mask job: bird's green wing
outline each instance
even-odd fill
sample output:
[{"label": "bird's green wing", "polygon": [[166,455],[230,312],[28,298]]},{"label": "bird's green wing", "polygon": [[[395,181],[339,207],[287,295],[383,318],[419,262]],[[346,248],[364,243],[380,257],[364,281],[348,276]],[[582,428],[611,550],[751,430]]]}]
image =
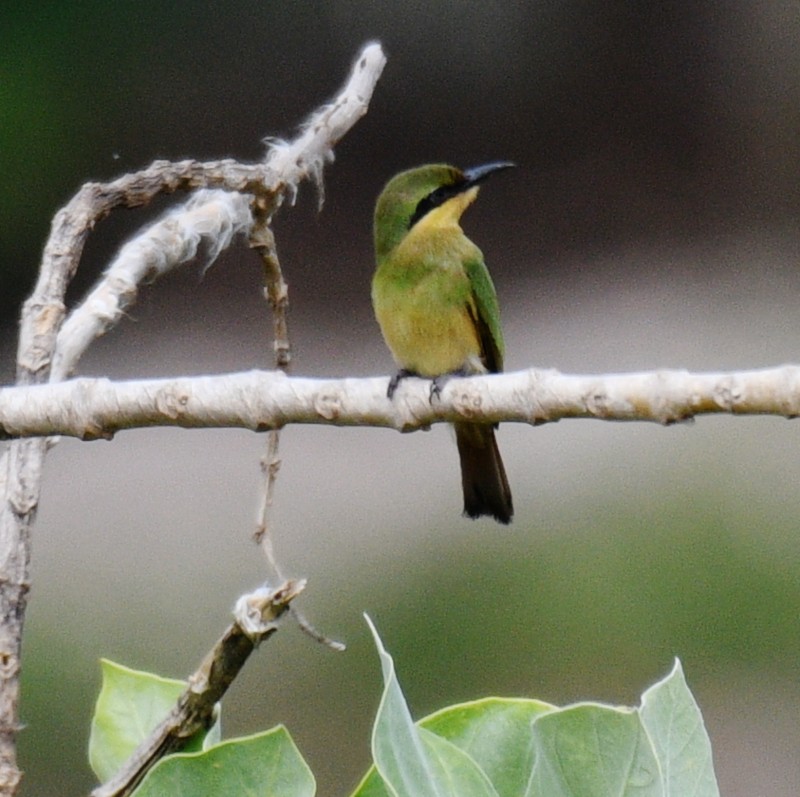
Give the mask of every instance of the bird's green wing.
[{"label": "bird's green wing", "polygon": [[474,306],[471,310],[476,324],[481,342],[483,356],[487,369],[491,372],[499,372],[503,371],[504,344],[500,320],[499,306],[495,289],[482,255],[479,251],[476,257],[471,257],[464,262],[464,268],[470,282]]}]

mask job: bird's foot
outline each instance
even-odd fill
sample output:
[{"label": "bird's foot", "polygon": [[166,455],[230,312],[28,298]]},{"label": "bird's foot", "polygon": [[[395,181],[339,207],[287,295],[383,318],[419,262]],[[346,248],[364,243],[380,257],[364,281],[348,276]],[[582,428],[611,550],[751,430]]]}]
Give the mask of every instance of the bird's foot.
[{"label": "bird's foot", "polygon": [[400,369],[392,376],[389,382],[386,396],[391,400],[397,388],[402,380],[414,376],[418,376],[415,372],[405,369]]},{"label": "bird's foot", "polygon": [[432,403],[434,399],[439,399],[442,391],[450,379],[456,377],[465,377],[473,373],[465,369],[461,369],[455,371],[440,375],[432,379],[431,384],[429,398],[430,402]]}]

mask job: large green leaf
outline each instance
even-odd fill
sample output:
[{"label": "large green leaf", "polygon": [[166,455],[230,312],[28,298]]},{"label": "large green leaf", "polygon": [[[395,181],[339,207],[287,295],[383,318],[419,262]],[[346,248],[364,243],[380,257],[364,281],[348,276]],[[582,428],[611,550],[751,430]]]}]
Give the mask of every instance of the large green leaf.
[{"label": "large green leaf", "polygon": [[514,797],[523,793],[529,780],[535,753],[533,740],[530,730],[535,719],[543,713],[552,711],[555,707],[537,700],[519,699],[486,698],[442,709],[420,721],[421,726],[446,739],[460,748],[474,760],[486,774],[500,797]]},{"label": "large green leaf", "polygon": [[[530,730],[534,719],[542,713],[555,709],[551,705],[535,700],[495,698],[486,698],[445,708],[419,721],[419,726],[447,740],[464,751],[487,775],[499,797],[514,797],[524,793],[530,778],[533,762],[533,740]],[[389,793],[377,771],[372,766],[353,797],[387,797]]]},{"label": "large green leaf", "polygon": [[384,690],[373,729],[372,748],[375,765],[391,797],[459,797],[464,794],[478,797],[498,797],[487,776],[469,756],[453,744],[431,732],[417,727],[413,721],[396,677],[393,660],[384,648],[374,627],[367,617],[379,653],[384,679]]},{"label": "large green leaf", "polygon": [[643,725],[649,736],[659,762],[660,775],[664,797],[719,797],[719,792],[714,773],[710,741],[698,706],[686,683],[680,662],[676,659],[672,672],[666,678],[649,688],[644,694],[639,712]]},{"label": "large green leaf", "polygon": [[284,726],[279,726],[267,732],[223,742],[202,752],[174,754],[163,759],[150,771],[134,793],[135,797],[230,797],[313,797],[316,790],[315,779]]},{"label": "large green leaf", "polygon": [[536,747],[535,762],[529,787],[524,794],[528,797],[663,797],[655,755],[635,709],[622,709],[594,704],[580,704],[543,715],[533,724],[532,733]]}]

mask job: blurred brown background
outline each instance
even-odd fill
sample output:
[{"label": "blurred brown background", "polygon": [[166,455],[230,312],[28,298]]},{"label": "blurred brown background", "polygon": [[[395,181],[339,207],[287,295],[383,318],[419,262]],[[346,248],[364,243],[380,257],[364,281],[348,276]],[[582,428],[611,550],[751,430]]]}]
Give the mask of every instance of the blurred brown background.
[{"label": "blurred brown background", "polygon": [[[145,2],[6,3],[0,11],[0,306],[3,376],[10,379],[18,304],[31,286],[51,216],[87,180],[108,179],[161,158],[261,158],[263,136],[290,136],[301,119],[339,88],[360,45],[380,38],[390,58],[368,114],[342,142],[326,175],[326,204],[320,214],[310,186],[275,221],[279,248],[291,291],[295,374],[320,376],[389,374],[392,367],[369,308],[372,204],[384,181],[401,168],[439,159],[466,166],[502,157],[520,168],[491,180],[463,223],[487,256],[502,303],[510,370],[533,365],[583,373],[657,368],[740,369],[799,361],[800,4],[789,2],[647,4],[634,2],[438,3],[306,2]],[[252,661],[224,708],[228,735],[286,723],[318,778],[321,794],[347,794],[369,762],[369,725],[379,697],[379,666],[360,613],[370,612],[394,656],[415,716],[459,700],[488,694],[525,695],[560,703],[589,698],[630,704],[680,656],[706,719],[725,796],[800,794],[800,528],[800,428],[784,419],[720,417],[676,427],[572,421],[540,428],[505,425],[499,435],[518,510],[512,528],[461,519],[456,449],[446,429],[407,436],[380,430],[288,428],[275,513],[278,552],[287,570],[311,580],[302,608],[325,632],[349,642],[347,654],[332,654],[288,627]],[[26,632],[22,750],[26,795],[80,793],[93,784],[84,754],[101,655],[173,676],[187,675],[223,628],[236,597],[264,578],[261,559],[251,542],[263,438],[241,431],[124,433],[111,443],[62,442],[50,456],[34,549],[34,581]],[[271,349],[257,261],[239,244],[203,278],[194,266],[145,291],[126,322],[94,347],[81,373],[124,377],[214,372],[269,366]],[[125,238],[170,202],[119,214],[101,223],[89,241],[73,296],[85,291]]]}]

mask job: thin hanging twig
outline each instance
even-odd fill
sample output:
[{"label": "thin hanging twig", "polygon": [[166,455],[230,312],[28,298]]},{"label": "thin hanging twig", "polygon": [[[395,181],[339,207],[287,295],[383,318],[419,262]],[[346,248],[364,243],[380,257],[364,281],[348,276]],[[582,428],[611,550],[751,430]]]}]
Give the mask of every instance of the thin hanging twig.
[{"label": "thin hanging twig", "polygon": [[[281,371],[288,374],[291,357],[287,318],[288,302],[288,286],[284,280],[267,214],[260,213],[255,216],[250,235],[250,246],[259,255],[263,268],[265,285],[264,292],[271,310],[273,325],[273,346],[275,367]],[[261,546],[270,567],[279,579],[283,577],[275,557],[270,526],[269,511],[272,505],[275,484],[280,465],[279,453],[280,429],[275,427],[268,432],[267,451],[262,463],[264,482],[254,537],[257,543]]]},{"label": "thin hanging twig", "polygon": [[[250,237],[250,245],[260,256],[263,267],[265,282],[265,294],[272,313],[273,325],[273,345],[276,369],[288,374],[291,361],[291,349],[289,340],[287,315],[288,307],[288,286],[284,280],[272,232],[266,214],[256,213]],[[264,482],[254,537],[264,553],[268,565],[278,580],[285,580],[282,570],[275,554],[270,517],[270,511],[273,505],[274,491],[281,462],[279,457],[280,437],[281,428],[277,427],[268,431],[267,452],[261,463]],[[317,630],[297,608],[292,606],[290,612],[302,630],[317,641],[337,651],[345,650],[345,644],[329,638]]]}]

